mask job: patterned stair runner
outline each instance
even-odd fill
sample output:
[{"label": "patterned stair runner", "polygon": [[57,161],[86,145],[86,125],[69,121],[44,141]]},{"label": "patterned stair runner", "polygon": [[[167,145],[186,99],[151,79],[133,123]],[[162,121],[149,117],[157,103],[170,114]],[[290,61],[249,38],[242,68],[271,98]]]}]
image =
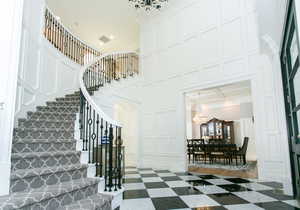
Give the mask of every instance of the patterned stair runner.
[{"label": "patterned stair runner", "polygon": [[80,163],[80,158],[81,152],[76,151],[76,142],[74,138],[74,126],[77,112],[79,111],[79,91],[61,98],[57,98],[56,101],[47,102],[45,106],[38,106],[36,112],[28,112],[27,119],[18,119],[18,127],[14,131],[14,136],[12,145],[10,195],[0,197],[0,209],[8,210],[12,209],[33,210],[39,209],[44,210],[65,209],[80,210],[111,209],[111,202],[112,198],[98,193],[98,187],[99,179],[95,178],[87,178],[87,170],[88,166]]}]

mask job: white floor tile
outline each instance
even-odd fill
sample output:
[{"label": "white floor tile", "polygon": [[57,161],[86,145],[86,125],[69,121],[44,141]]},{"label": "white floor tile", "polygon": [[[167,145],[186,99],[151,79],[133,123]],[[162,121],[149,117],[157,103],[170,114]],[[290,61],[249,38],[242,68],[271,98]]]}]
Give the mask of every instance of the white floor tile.
[{"label": "white floor tile", "polygon": [[228,209],[229,210],[262,210],[264,209],[253,204],[239,204],[237,205],[225,205],[224,207]]},{"label": "white floor tile", "polygon": [[127,190],[132,190],[145,189],[145,187],[144,183],[127,183],[123,184],[123,185],[126,191]]},{"label": "white floor tile", "polygon": [[176,176],[176,174],[172,173],[158,173],[157,175],[160,177],[165,177]]},{"label": "white floor tile", "polygon": [[154,174],[156,173],[152,170],[146,170],[142,171],[139,171],[140,174]]},{"label": "white floor tile", "polygon": [[168,181],[166,182],[165,182],[168,186],[172,188],[175,187],[186,187],[191,186],[191,185],[184,181]]},{"label": "white floor tile", "polygon": [[123,200],[120,210],[155,210],[155,208],[150,198],[146,198],[144,199],[129,199]]},{"label": "white floor tile", "polygon": [[125,178],[129,179],[127,178],[141,178],[141,175],[139,174],[126,174],[125,177]]},{"label": "white floor tile", "polygon": [[297,208],[300,208],[300,201],[298,200],[289,200],[285,201],[282,201],[288,204]]},{"label": "white floor tile", "polygon": [[177,194],[170,188],[158,188],[156,189],[147,189],[148,193],[151,198],[160,197],[168,197],[177,196]]},{"label": "white floor tile", "polygon": [[268,202],[277,201],[276,199],[270,197],[265,195],[258,192],[252,191],[247,191],[243,192],[236,192],[232,193],[243,199],[249,202],[254,203]]},{"label": "white floor tile", "polygon": [[135,168],[125,168],[126,173],[127,172],[136,171],[138,170]]},{"label": "white floor tile", "polygon": [[216,206],[220,206],[220,204],[215,201],[207,196],[205,195],[188,195],[186,196],[180,196],[180,197],[190,208],[205,207]]},{"label": "white floor tile", "polygon": [[217,186],[212,185],[210,186],[196,186],[194,187],[203,193],[206,194],[211,194],[224,193],[228,193],[228,191],[226,191],[226,190],[222,188]]},{"label": "white floor tile", "polygon": [[244,184],[239,184],[242,186],[255,191],[264,190],[273,190],[273,188],[268,186],[263,185],[258,183],[242,183]]},{"label": "white floor tile", "polygon": [[212,184],[216,185],[220,185],[233,184],[232,182],[222,179],[208,179],[204,180]]},{"label": "white floor tile", "polygon": [[179,176],[180,178],[186,181],[195,180],[200,180],[202,179],[196,176],[190,176],[192,175],[188,176]]},{"label": "white floor tile", "polygon": [[141,179],[143,180],[142,181],[146,183],[151,182],[163,182],[163,180],[159,177],[146,177]]}]

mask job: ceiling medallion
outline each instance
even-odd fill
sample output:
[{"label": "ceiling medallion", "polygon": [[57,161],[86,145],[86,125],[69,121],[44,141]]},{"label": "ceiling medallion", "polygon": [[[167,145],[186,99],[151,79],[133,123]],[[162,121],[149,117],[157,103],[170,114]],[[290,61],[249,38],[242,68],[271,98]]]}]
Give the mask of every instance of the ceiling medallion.
[{"label": "ceiling medallion", "polygon": [[134,5],[136,9],[145,8],[146,11],[150,11],[153,8],[158,9],[158,10],[162,8],[161,4],[166,2],[169,0],[129,0],[130,3],[131,1]]}]

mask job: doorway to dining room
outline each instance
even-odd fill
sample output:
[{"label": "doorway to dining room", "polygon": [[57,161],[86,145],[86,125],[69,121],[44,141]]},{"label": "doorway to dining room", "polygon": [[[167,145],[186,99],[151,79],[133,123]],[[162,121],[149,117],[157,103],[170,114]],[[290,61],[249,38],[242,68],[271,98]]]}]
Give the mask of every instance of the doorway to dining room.
[{"label": "doorway to dining room", "polygon": [[253,110],[251,89],[251,85],[250,81],[244,81],[206,89],[195,90],[185,95],[186,107],[186,138],[188,167],[190,171],[222,175],[237,176],[247,178],[257,178],[257,159],[255,142],[254,127],[255,120],[253,116]]}]

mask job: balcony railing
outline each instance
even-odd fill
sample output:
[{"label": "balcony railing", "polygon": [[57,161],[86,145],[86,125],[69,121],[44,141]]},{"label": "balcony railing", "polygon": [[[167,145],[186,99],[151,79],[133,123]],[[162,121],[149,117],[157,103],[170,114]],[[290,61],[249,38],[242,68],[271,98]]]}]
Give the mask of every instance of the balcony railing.
[{"label": "balcony railing", "polygon": [[62,53],[78,64],[83,65],[88,63],[92,60],[101,55],[101,53],[89,46],[79,39],[74,36],[69,30],[58,21],[55,15],[51,12],[49,8],[46,8],[45,13],[45,18],[44,35],[47,40],[56,48]]},{"label": "balcony railing", "polygon": [[103,177],[105,178],[105,190],[108,191],[116,190],[121,187],[122,183],[123,159],[122,146],[123,142],[121,133],[122,131],[122,126],[117,122],[105,114],[92,98],[95,91],[115,80],[119,80],[122,78],[126,78],[138,74],[138,54],[132,53],[119,53],[109,54],[101,56],[94,61],[84,67],[79,78],[80,80],[81,95],[80,100],[80,120],[81,138],[83,142],[83,151],[88,151],[90,164],[95,164],[96,168],[96,176]]}]

